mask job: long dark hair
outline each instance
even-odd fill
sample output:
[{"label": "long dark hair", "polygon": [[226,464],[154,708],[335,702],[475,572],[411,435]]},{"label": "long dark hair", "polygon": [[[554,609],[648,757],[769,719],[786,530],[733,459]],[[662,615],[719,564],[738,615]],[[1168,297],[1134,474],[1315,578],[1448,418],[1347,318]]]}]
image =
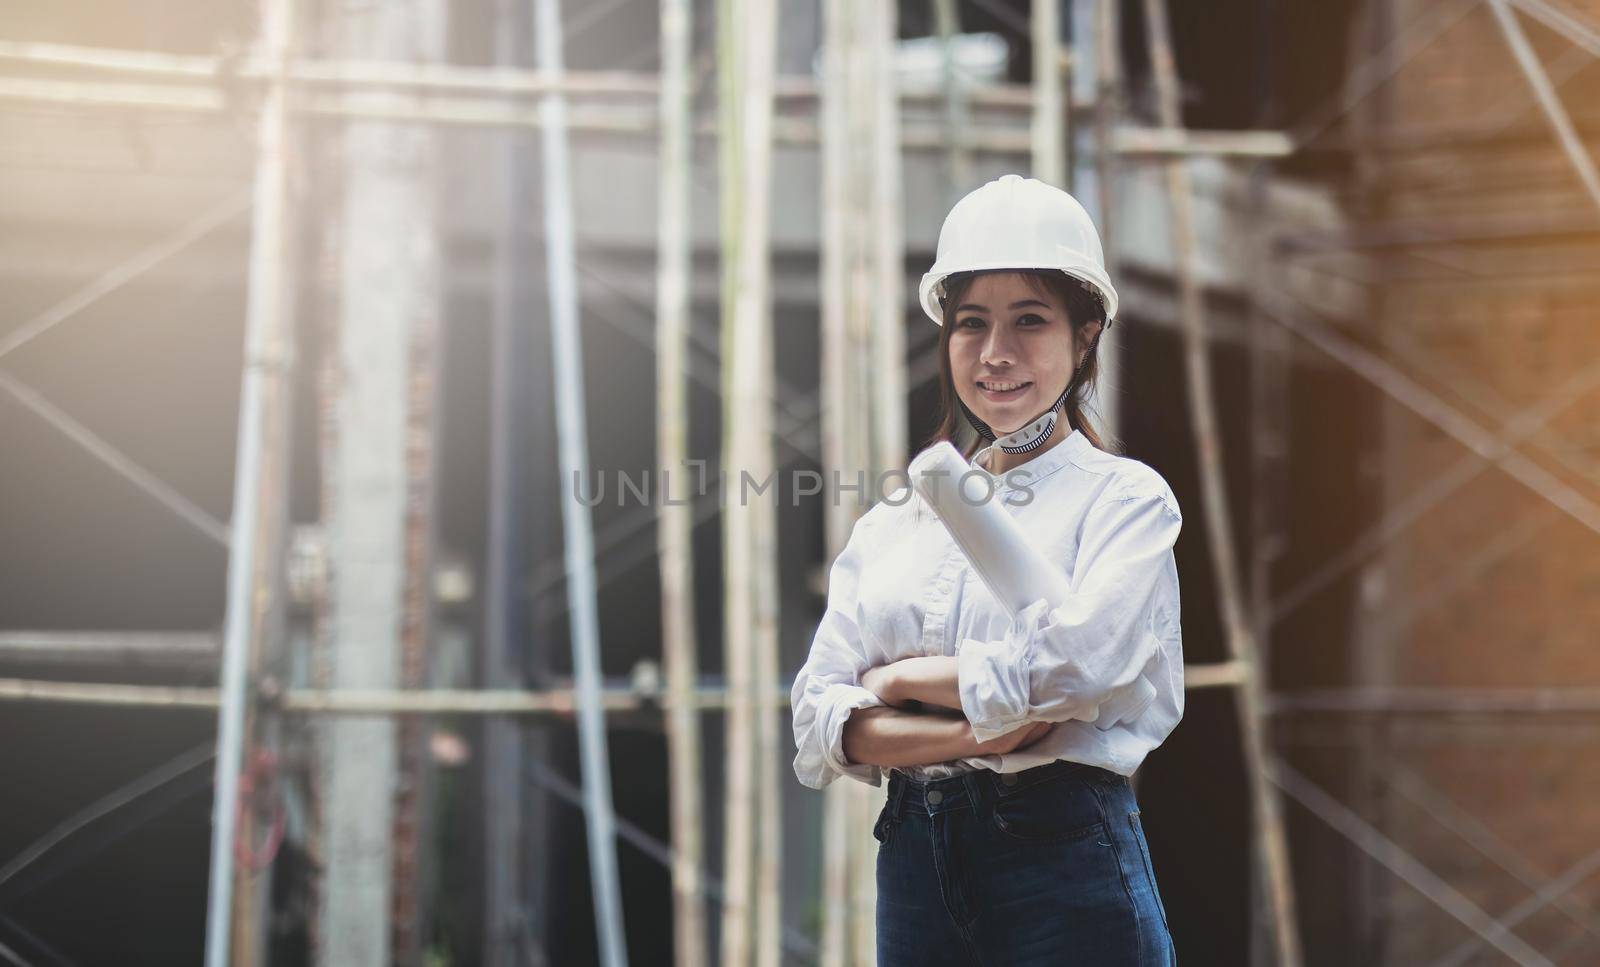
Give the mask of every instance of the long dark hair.
[{"label": "long dark hair", "polygon": [[[1078,281],[1054,270],[1000,269],[953,274],[945,280],[944,319],[939,338],[940,397],[937,428],[921,448],[946,440],[958,447],[969,461],[985,441],[970,428],[960,406],[951,371],[949,344],[955,329],[956,309],[979,276],[988,274],[1013,273],[1024,276],[1041,293],[1066,306],[1075,345],[1078,331],[1095,321],[1106,322],[1104,310],[1099,301]],[[1069,429],[1077,429],[1098,449],[1111,451],[1084,413],[1084,400],[1097,379],[1099,338],[1095,338],[1076,377],[1063,407]],[[957,436],[965,427],[973,438],[963,449]]]}]

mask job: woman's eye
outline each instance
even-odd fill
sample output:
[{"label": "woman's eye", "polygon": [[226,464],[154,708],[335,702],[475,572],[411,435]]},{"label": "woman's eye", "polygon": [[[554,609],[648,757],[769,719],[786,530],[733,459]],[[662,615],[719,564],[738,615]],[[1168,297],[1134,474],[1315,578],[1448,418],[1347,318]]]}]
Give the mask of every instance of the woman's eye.
[{"label": "woman's eye", "polygon": [[958,328],[976,328],[983,326],[983,320],[977,317],[967,317],[957,321]]},{"label": "woman's eye", "polygon": [[1027,314],[1017,318],[1017,324],[1030,326],[1045,325],[1047,321],[1042,317],[1036,314]]}]

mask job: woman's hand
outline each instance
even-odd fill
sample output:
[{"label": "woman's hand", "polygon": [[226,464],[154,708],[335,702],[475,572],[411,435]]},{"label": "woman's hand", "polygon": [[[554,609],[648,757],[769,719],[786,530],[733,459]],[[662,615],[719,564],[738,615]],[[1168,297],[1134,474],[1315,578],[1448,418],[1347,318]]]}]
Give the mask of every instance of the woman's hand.
[{"label": "woman's hand", "polygon": [[962,710],[959,691],[957,658],[951,656],[912,656],[869,669],[862,677],[861,684],[889,705],[899,708],[920,708],[933,706],[958,712]]},{"label": "woman's hand", "polygon": [[976,743],[976,755],[1006,754],[1028,746],[1040,740],[1056,724],[1049,722],[1032,722],[1013,731],[981,743]]},{"label": "woman's hand", "polygon": [[897,663],[872,667],[861,676],[861,686],[872,692],[888,705],[899,708],[907,704],[906,700],[898,694],[897,683],[897,676],[894,670]]}]

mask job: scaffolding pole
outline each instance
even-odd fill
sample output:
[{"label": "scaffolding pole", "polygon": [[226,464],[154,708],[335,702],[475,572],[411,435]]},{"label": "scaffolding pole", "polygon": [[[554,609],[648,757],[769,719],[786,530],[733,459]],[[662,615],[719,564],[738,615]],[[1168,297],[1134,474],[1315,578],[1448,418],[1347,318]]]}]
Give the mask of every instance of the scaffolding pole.
[{"label": "scaffolding pole", "polygon": [[722,238],[722,313],[723,455],[736,480],[723,506],[725,595],[724,646],[726,674],[733,699],[725,726],[727,770],[724,859],[728,901],[723,910],[721,962],[726,967],[777,967],[780,950],[781,789],[778,717],[757,705],[757,684],[778,678],[776,505],[772,485],[775,463],[771,432],[773,363],[770,269],[770,203],[777,12],[774,0],[722,1],[717,6],[718,116]]},{"label": "scaffolding pole", "polygon": [[1030,148],[1033,177],[1059,188],[1068,188],[1064,146],[1067,133],[1062,80],[1060,7],[1063,0],[1031,0],[1030,32],[1032,64],[1033,105]]},{"label": "scaffolding pole", "polygon": [[[266,649],[266,637],[278,630],[272,614],[282,606],[280,578],[287,523],[288,400],[291,391],[288,376],[293,350],[289,212],[287,92],[280,79],[269,86],[258,118],[252,244],[250,256],[244,363],[238,420],[220,679],[205,946],[206,967],[256,962],[264,942],[253,914],[261,897],[253,891],[248,871],[242,883],[234,865],[236,837],[253,829],[253,823],[241,822],[240,784],[245,748],[255,727],[249,684],[251,670]],[[281,65],[291,48],[294,26],[293,0],[264,0],[261,6],[261,45],[264,57]],[[236,887],[242,910],[235,910]]]},{"label": "scaffolding pole", "polygon": [[[493,688],[520,688],[528,682],[526,596],[520,582],[527,564],[524,535],[530,533],[524,510],[529,485],[529,442],[522,430],[525,413],[527,370],[534,349],[524,281],[529,260],[523,224],[528,212],[528,142],[523,129],[508,129],[497,147],[495,187],[503,204],[494,221],[489,418],[488,500],[481,685]],[[520,949],[524,930],[537,937],[542,931],[542,910],[530,900],[529,893],[540,894],[541,869],[529,867],[528,857],[547,858],[539,843],[546,820],[546,798],[525,789],[525,767],[549,741],[545,732],[529,733],[521,722],[493,718],[483,723],[483,964],[487,967],[512,967],[535,959],[535,951]],[[496,66],[505,69],[519,69],[527,35],[518,12],[525,6],[518,0],[496,0]]]},{"label": "scaffolding pole", "polygon": [[[428,123],[472,127],[541,127],[541,112],[494,92],[448,96],[381,89],[302,93],[293,100],[292,114],[318,117]],[[0,101],[163,112],[232,115],[241,108],[230,99],[230,90],[216,83],[158,84],[0,77]],[[1113,132],[1113,150],[1132,155],[1211,155],[1279,158],[1293,152],[1293,141],[1282,133],[1253,131],[1186,131],[1126,126]],[[1032,134],[1008,113],[1032,108],[1031,94],[1019,98],[1002,86],[982,97],[982,89],[962,93],[975,106],[990,105],[1008,116],[971,122],[958,135],[958,150],[968,155],[1021,156],[1032,153]],[[659,134],[655,107],[574,105],[569,114],[568,133],[647,138]],[[949,143],[943,122],[904,124],[899,135],[907,151],[947,153]],[[817,145],[821,137],[818,124],[805,118],[786,116],[772,120],[772,139],[778,144],[805,146]],[[693,126],[695,137],[718,138],[718,122],[704,118]]]},{"label": "scaffolding pole", "polygon": [[[625,967],[627,960],[616,850],[606,729],[601,699],[599,632],[595,582],[592,522],[587,508],[572,496],[561,501],[567,565],[569,611],[572,618],[573,665],[577,682],[579,735],[593,897],[601,961],[607,967]],[[540,102],[547,268],[555,374],[561,481],[576,480],[589,466],[575,263],[576,259],[565,95],[547,92]],[[536,66],[548,77],[560,77],[564,71],[563,39],[559,0],[535,0]]]},{"label": "scaffolding pole", "polygon": [[[674,501],[666,494],[657,519],[664,668],[671,707],[666,717],[669,781],[675,967],[706,967],[708,961],[707,921],[701,880],[704,863],[700,719],[689,701],[698,672],[697,625],[694,605],[693,512],[687,501]],[[692,110],[692,4],[687,0],[660,0],[661,33],[660,152],[656,329],[658,463],[668,484],[675,475],[687,485],[689,474],[687,373],[692,245],[690,226]]]},{"label": "scaffolding pole", "polygon": [[[852,14],[847,0],[824,0],[823,11],[822,81],[820,107],[821,218],[819,296],[821,312],[819,393],[822,470],[846,473],[864,465],[848,443],[845,416],[857,404],[847,372],[850,358],[849,333],[850,195],[850,122],[852,59]],[[853,917],[850,838],[858,831],[851,820],[856,811],[851,805],[860,794],[834,782],[823,790],[822,859],[819,896],[821,915],[819,963],[824,967],[846,967],[855,960],[847,950]],[[841,552],[848,538],[854,515],[838,500],[824,504],[824,546],[830,562]]]},{"label": "scaffolding pole", "polygon": [[[1258,642],[1246,616],[1232,538],[1232,523],[1208,357],[1209,344],[1203,293],[1194,262],[1193,190],[1185,164],[1175,159],[1166,163],[1171,238],[1182,307],[1184,357],[1190,416],[1199,458],[1202,498],[1211,559],[1217,576],[1219,605],[1230,659],[1244,664],[1248,671],[1236,694],[1253,813],[1254,869],[1263,879],[1271,910],[1276,963],[1281,967],[1300,967],[1302,958],[1286,832],[1280,801],[1268,784],[1272,752],[1263,692],[1267,686],[1257,664]],[[1150,57],[1163,125],[1182,127],[1180,92],[1164,0],[1145,0],[1144,8]]]},{"label": "scaffolding pole", "polygon": [[[870,412],[869,469],[879,474],[907,466],[907,386],[905,336],[907,309],[905,263],[900,101],[896,96],[895,47],[899,31],[897,0],[877,0],[859,5],[870,85],[871,137],[863,146],[868,155],[864,183],[867,195],[861,208],[870,218],[863,251],[872,290],[863,322],[867,328],[868,350],[862,357]],[[876,927],[877,887],[875,854],[869,850],[857,850],[859,895],[870,903],[858,922],[871,927],[872,945],[858,945],[858,964],[876,963]],[[887,796],[887,782],[879,789],[862,788],[866,808],[857,814],[857,842],[867,841],[874,821]]]},{"label": "scaffolding pole", "polygon": [[[1119,172],[1116,130],[1122,98],[1119,3],[1115,0],[1076,0],[1078,5],[1093,4],[1092,35],[1087,30],[1074,34],[1074,48],[1092,62],[1092,78],[1086,68],[1081,73],[1084,85],[1093,84],[1094,213],[1099,230],[1106,270],[1112,278],[1121,278],[1116,246],[1119,230],[1116,196]],[[1122,362],[1124,355],[1120,340],[1115,333],[1108,341],[1103,335],[1099,341],[1095,394],[1097,407],[1105,422],[1105,429],[1112,439],[1120,438]],[[1087,11],[1074,22],[1087,25]]]},{"label": "scaffolding pole", "polygon": [[967,191],[971,176],[970,156],[963,144],[962,133],[969,123],[969,97],[965,85],[961,82],[956,60],[956,36],[961,32],[957,0],[934,0],[934,16],[941,47],[942,122],[945,152],[946,204],[951,206]]},{"label": "scaffolding pole", "polygon": [[[819,387],[823,470],[845,477],[905,465],[905,388],[904,357],[905,293],[898,137],[899,115],[894,97],[891,49],[897,27],[892,2],[835,0],[824,5],[822,132],[823,214],[820,288],[822,323]],[[824,792],[821,962],[829,967],[873,963],[876,951],[876,882],[872,856],[850,847],[866,838],[888,789],[855,783],[833,783]],[[845,546],[860,511],[860,503],[831,501],[823,509],[828,559],[832,561]]]}]

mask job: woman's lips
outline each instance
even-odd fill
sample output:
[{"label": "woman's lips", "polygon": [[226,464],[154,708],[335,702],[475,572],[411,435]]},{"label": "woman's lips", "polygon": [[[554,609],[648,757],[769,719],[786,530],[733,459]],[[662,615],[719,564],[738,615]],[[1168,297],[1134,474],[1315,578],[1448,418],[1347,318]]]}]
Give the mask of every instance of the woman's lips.
[{"label": "woman's lips", "polygon": [[1015,389],[1003,391],[990,389],[986,383],[981,381],[977,384],[980,392],[986,399],[996,402],[1006,402],[1018,399],[1027,393],[1033,384],[1029,381],[1023,382]]}]

